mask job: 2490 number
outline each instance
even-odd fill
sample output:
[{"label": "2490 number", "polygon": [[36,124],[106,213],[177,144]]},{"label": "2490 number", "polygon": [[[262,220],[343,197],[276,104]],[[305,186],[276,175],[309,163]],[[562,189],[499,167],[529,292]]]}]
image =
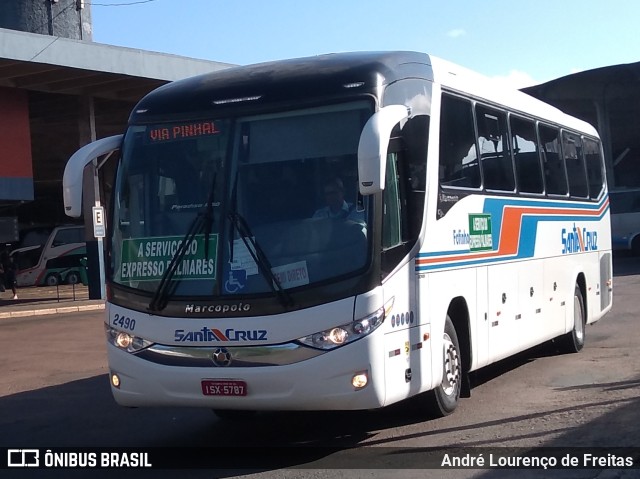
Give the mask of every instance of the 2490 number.
[{"label": "2490 number", "polygon": [[115,326],[119,326],[124,329],[133,331],[135,328],[136,320],[126,316],[117,313],[114,315],[113,324]]}]

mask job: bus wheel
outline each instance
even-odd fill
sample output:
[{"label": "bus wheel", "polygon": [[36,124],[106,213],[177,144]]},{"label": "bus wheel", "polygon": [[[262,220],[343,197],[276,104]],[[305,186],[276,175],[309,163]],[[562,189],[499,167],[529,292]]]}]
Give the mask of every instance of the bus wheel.
[{"label": "bus wheel", "polygon": [[79,281],[79,274],[73,271],[68,273],[65,279],[67,284],[73,285],[78,283]]},{"label": "bus wheel", "polygon": [[585,342],[585,335],[586,315],[583,295],[580,287],[576,284],[574,295],[574,311],[573,315],[574,319],[574,325],[572,330],[563,337],[561,347],[564,352],[571,353],[576,353],[583,349]]},{"label": "bus wheel", "polygon": [[447,316],[445,324],[443,353],[444,355],[442,383],[433,390],[428,393],[428,405],[431,415],[435,417],[443,417],[451,413],[456,409],[461,392],[462,378],[462,359],[460,355],[460,349],[457,335],[451,319]]},{"label": "bus wheel", "polygon": [[213,409],[213,411],[219,419],[226,420],[246,420],[252,418],[256,413],[256,411],[246,410],[227,410]]},{"label": "bus wheel", "polygon": [[60,284],[60,279],[57,273],[52,273],[48,275],[47,275],[45,279],[45,284],[48,286],[55,286],[59,284]]}]

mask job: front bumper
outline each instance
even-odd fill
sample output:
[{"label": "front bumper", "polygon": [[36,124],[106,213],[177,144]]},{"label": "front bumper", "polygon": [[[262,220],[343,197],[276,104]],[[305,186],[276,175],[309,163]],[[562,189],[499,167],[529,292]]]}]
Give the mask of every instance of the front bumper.
[{"label": "front bumper", "polygon": [[[126,352],[108,343],[108,356],[111,372],[117,374],[120,380],[119,388],[112,386],[112,392],[117,403],[124,406],[138,407],[145,406],[179,406],[250,410],[349,410],[378,408],[385,405],[383,356],[375,353],[383,349],[378,344],[383,335],[374,334],[331,351],[321,352],[308,348],[297,348],[295,352],[296,362],[278,359],[278,354],[291,359],[291,351],[283,350],[281,346],[265,346],[276,353],[265,355],[280,363],[257,361],[236,362],[237,366],[216,366],[210,358],[215,353],[216,347],[183,348],[161,347],[156,349],[156,353],[148,352],[137,355]],[[241,380],[247,383],[247,396],[205,396],[201,386],[202,380]],[[354,388],[352,381],[353,375],[367,371],[369,379],[368,385],[361,389]],[[165,350],[158,356],[157,350]],[[235,350],[234,355],[243,356]],[[252,356],[245,353],[244,358]]]}]

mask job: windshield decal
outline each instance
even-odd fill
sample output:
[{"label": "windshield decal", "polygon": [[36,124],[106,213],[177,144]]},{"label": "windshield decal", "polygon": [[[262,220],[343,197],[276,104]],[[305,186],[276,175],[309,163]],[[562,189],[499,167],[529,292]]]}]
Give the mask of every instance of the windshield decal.
[{"label": "windshield decal", "polygon": [[272,268],[272,271],[282,287],[285,288],[293,288],[295,287],[309,284],[309,278],[307,265],[307,261],[301,261],[292,263]]},{"label": "windshield decal", "polygon": [[235,293],[245,288],[247,278],[247,274],[245,270],[239,269],[232,270],[228,271],[228,277],[224,284],[225,292],[231,293]]},{"label": "windshield decal", "polygon": [[[129,239],[122,240],[122,260],[119,270],[119,281],[123,282],[154,281],[160,280],[182,242],[183,236],[167,236]],[[188,246],[173,278],[182,280],[215,279],[216,273],[218,235],[209,235],[209,257],[205,259],[205,240],[203,234],[195,236]]]},{"label": "windshield decal", "polygon": [[[230,264],[231,270],[244,270],[246,276],[257,275],[258,273],[258,267],[251,253],[242,239],[235,239],[233,242],[233,257]],[[254,242],[255,238],[253,238]]]}]

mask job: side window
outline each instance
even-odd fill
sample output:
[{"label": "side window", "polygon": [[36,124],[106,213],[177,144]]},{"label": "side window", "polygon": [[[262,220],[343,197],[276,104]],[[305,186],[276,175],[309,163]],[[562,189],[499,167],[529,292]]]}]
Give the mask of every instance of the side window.
[{"label": "side window", "polygon": [[44,248],[44,246],[42,245],[34,249],[26,251],[13,253],[10,255],[13,257],[18,269],[18,270],[22,270],[32,268],[38,265],[41,256]]},{"label": "side window", "polygon": [[552,127],[539,124],[540,148],[542,155],[546,188],[547,194],[558,195],[567,195],[567,181],[565,168],[563,159],[560,154],[560,146],[559,129]]},{"label": "side window", "polygon": [[544,189],[541,165],[537,145],[535,129],[535,125],[533,121],[513,116],[510,117],[511,133],[511,145],[514,156],[518,187],[519,191],[525,193],[543,193]]},{"label": "side window", "polygon": [[415,244],[421,230],[424,212],[424,202],[426,190],[426,170],[428,119],[427,115],[419,115],[408,120],[402,128],[396,128],[387,148],[385,184],[383,195],[382,246],[381,264],[383,277],[394,269]]},{"label": "side window", "polygon": [[146,209],[144,207],[145,203],[146,183],[142,174],[130,174],[126,181],[122,183],[121,197],[117,199],[120,203],[116,211],[118,211],[118,217],[119,227],[124,230],[126,228],[131,236],[146,236],[151,228],[152,221],[145,221],[148,216]]},{"label": "side window", "polygon": [[413,204],[411,179],[408,175],[412,173],[409,167],[411,163],[408,160],[408,151],[404,148],[405,144],[400,138],[395,138],[390,141],[387,156],[385,184],[383,195],[382,244],[381,267],[383,278],[395,268],[406,255],[415,243],[418,234],[417,225],[412,224],[416,218],[414,217],[416,204]]},{"label": "side window", "polygon": [[441,187],[480,188],[481,182],[476,145],[471,102],[451,95],[443,94],[441,111],[439,176]]},{"label": "side window", "polygon": [[563,144],[563,151],[567,173],[570,195],[574,197],[584,198],[588,197],[588,185],[582,151],[582,144],[580,136],[563,130],[562,136]]},{"label": "side window", "polygon": [[402,129],[403,142],[406,146],[400,156],[399,171],[406,193],[406,200],[407,220],[405,241],[416,241],[422,227],[426,189],[426,162],[428,147],[429,115],[416,115],[405,123]]},{"label": "side window", "polygon": [[600,153],[599,143],[593,140],[584,137],[583,142],[583,148],[586,165],[589,188],[589,195],[591,199],[597,199],[602,191],[604,186],[604,179],[602,171],[602,166],[603,162]]},{"label": "side window", "polygon": [[80,228],[76,228],[75,231],[74,235],[75,237],[75,242],[85,242],[84,226]]},{"label": "side window", "polygon": [[484,187],[488,190],[515,191],[515,184],[512,160],[509,150],[506,120],[506,113],[479,105],[476,108],[476,114],[478,137],[478,145],[480,153],[484,183]]},{"label": "side window", "polygon": [[383,205],[382,247],[383,251],[402,244],[401,213],[401,207],[399,181],[397,163],[398,153],[388,153],[387,159]]},{"label": "side window", "polygon": [[161,209],[165,211],[170,210],[171,207],[179,203],[177,196],[176,184],[174,178],[162,176],[158,176],[158,204]]},{"label": "side window", "polygon": [[83,226],[78,228],[72,228],[62,229],[57,232],[52,243],[53,247],[69,244],[84,242],[83,235]]}]

